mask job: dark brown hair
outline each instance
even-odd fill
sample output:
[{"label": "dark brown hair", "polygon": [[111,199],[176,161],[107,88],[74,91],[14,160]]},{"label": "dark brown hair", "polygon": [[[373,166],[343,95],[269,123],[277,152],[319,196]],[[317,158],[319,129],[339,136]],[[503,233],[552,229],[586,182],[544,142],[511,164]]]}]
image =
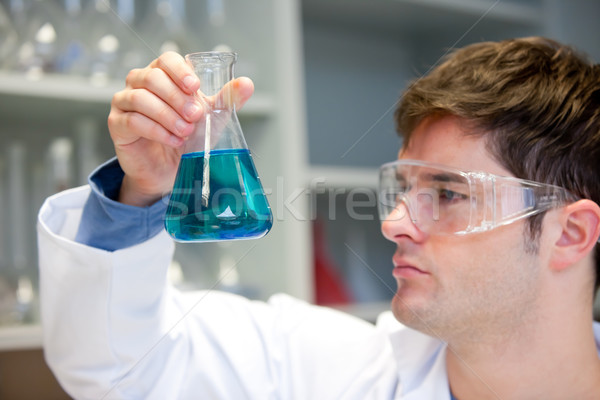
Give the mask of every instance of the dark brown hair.
[{"label": "dark brown hair", "polygon": [[[581,198],[591,199],[600,205],[600,65],[595,65],[572,48],[546,38],[531,37],[497,42],[487,42],[470,45],[449,54],[444,61],[427,75],[413,82],[404,93],[395,114],[398,132],[402,135],[405,145],[410,139],[411,133],[423,118],[433,115],[454,115],[463,118],[472,132],[485,137],[490,153],[504,167],[517,177],[562,186]],[[543,215],[530,218],[530,238],[536,250]],[[600,283],[600,246],[596,244],[596,289]]]}]

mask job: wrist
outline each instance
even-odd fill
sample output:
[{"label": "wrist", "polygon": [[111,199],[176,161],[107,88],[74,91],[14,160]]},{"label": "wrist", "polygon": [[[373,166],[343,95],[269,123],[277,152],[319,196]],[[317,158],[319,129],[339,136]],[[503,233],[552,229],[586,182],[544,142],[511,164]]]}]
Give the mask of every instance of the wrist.
[{"label": "wrist", "polygon": [[143,189],[136,185],[126,174],[123,178],[117,201],[124,204],[139,207],[148,207],[160,200],[164,196],[166,192],[161,190],[153,190]]}]

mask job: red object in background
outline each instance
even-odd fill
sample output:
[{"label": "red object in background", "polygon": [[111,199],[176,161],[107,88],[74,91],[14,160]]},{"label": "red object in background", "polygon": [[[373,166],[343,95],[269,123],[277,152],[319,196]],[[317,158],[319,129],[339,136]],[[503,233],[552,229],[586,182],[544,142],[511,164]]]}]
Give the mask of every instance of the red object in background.
[{"label": "red object in background", "polygon": [[328,254],[323,222],[316,218],[313,224],[314,274],[315,284],[316,304],[323,305],[346,304],[352,302],[352,295],[346,286],[342,277],[339,273],[339,270]]}]

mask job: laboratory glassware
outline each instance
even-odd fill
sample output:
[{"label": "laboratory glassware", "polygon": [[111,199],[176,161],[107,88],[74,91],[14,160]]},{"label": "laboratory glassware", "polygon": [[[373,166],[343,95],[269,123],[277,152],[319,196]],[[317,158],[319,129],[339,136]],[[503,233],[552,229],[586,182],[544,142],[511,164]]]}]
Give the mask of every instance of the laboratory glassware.
[{"label": "laboratory glassware", "polygon": [[19,36],[19,41],[14,55],[4,62],[7,69],[19,70],[32,79],[39,79],[43,74],[57,72],[58,38],[62,33],[63,26],[62,11],[55,0],[11,0],[9,7],[14,26]]},{"label": "laboratory glassware", "polygon": [[[1,60],[5,60],[10,57],[12,57],[15,50],[17,46],[18,39],[18,35],[17,31],[12,23],[8,12],[7,12],[2,4],[0,4],[0,60]],[[0,61],[0,65],[1,67],[2,61]]]},{"label": "laboratory glassware", "polygon": [[94,86],[103,86],[113,79],[120,80],[124,79],[130,69],[143,65],[151,59],[145,49],[143,41],[135,32],[132,27],[134,22],[135,12],[135,2],[131,0],[91,0],[82,15],[84,26],[87,26],[86,33],[86,42],[90,50],[90,69],[89,74],[91,82]]},{"label": "laboratory glassware", "polygon": [[153,3],[148,5],[148,11],[143,22],[140,27],[140,36],[144,38],[145,44],[154,55],[161,54],[168,51],[172,51],[183,54],[192,50],[192,44],[188,37],[191,30],[188,26],[186,20],[187,13],[185,0],[155,0]]},{"label": "laboratory glassware", "polygon": [[204,110],[204,117],[196,126],[196,130],[186,141],[165,217],[166,230],[175,240],[198,242],[260,238],[268,233],[272,225],[272,213],[238,120],[233,97],[233,70],[238,54],[231,52],[205,52],[188,54],[186,59],[192,66],[201,83],[200,88],[196,95]]}]

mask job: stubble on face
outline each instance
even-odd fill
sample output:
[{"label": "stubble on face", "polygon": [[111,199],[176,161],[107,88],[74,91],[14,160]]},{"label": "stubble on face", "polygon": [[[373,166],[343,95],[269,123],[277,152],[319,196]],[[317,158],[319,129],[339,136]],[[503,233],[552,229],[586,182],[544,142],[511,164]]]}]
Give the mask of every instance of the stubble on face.
[{"label": "stubble on face", "polygon": [[[397,244],[396,259],[412,264],[429,274],[411,279],[397,278],[398,288],[392,303],[392,310],[399,321],[422,332],[448,341],[456,339],[471,341],[490,340],[494,337],[510,337],[512,332],[519,332],[535,316],[541,283],[540,260],[530,240],[527,221],[520,221],[482,233],[460,236],[455,235],[443,236],[415,234],[414,227],[404,221],[390,222],[383,225],[384,235]],[[489,152],[484,138],[480,135],[473,135],[459,117],[439,116],[424,119],[415,129],[409,143],[401,150],[399,157],[447,165],[462,170],[481,171],[510,176],[510,172],[503,168]]]},{"label": "stubble on face", "polygon": [[398,289],[392,301],[392,310],[399,321],[412,328],[448,342],[459,340],[474,343],[510,338],[514,333],[523,332],[523,327],[534,326],[540,282],[540,271],[536,254],[532,253],[523,235],[515,234],[519,230],[507,228],[503,231],[440,240],[436,243],[429,244],[429,251],[422,249],[422,261],[431,274],[422,283],[398,279]]}]

